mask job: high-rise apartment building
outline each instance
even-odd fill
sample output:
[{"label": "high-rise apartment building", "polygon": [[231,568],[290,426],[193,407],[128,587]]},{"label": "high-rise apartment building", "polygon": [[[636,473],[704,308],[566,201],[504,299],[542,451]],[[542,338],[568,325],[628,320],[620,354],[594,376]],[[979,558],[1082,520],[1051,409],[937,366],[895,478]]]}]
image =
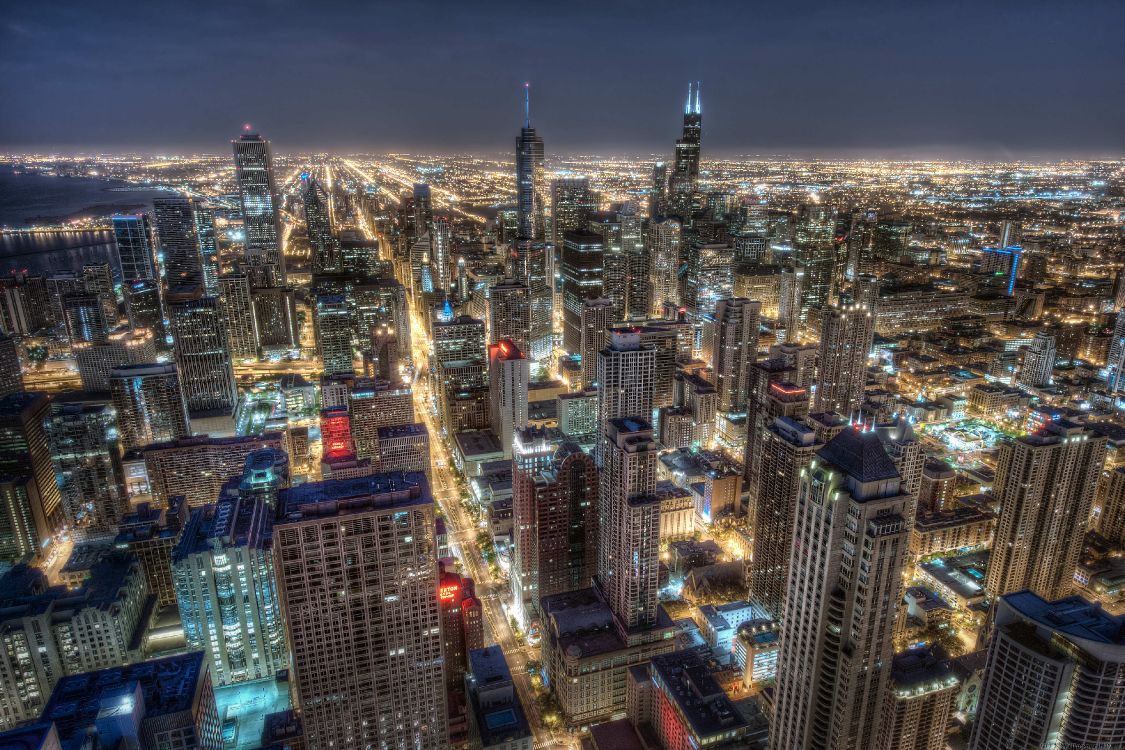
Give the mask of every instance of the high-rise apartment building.
[{"label": "high-rise apartment building", "polygon": [[836,262],[835,235],[837,220],[837,209],[819,204],[801,206],[797,214],[793,238],[793,259],[803,274],[800,290],[800,323],[808,325],[810,315],[815,315],[815,310],[826,307],[833,301],[833,285]]},{"label": "high-rise apartment building", "polygon": [[232,141],[236,176],[239,187],[248,258],[257,254],[262,258],[265,286],[284,286],[286,279],[286,267],[281,245],[278,211],[278,197],[274,177],[270,142],[255,133],[245,133],[238,140]]},{"label": "high-rise apartment building", "polygon": [[950,665],[949,661],[940,647],[923,645],[895,654],[891,669],[891,681],[884,699],[880,733],[876,746],[880,750],[943,750],[946,746],[946,731],[953,709],[954,700],[961,687],[960,682]]},{"label": "high-rise apartment building", "polygon": [[164,305],[160,281],[149,279],[140,279],[124,285],[124,297],[130,326],[135,329],[145,329],[153,331],[157,348],[161,350],[167,350],[166,331],[164,320]]},{"label": "high-rise apartment building", "polygon": [[604,298],[587,299],[583,304],[580,316],[581,341],[580,349],[582,372],[581,389],[589,389],[597,380],[597,354],[605,345],[608,331],[613,323],[617,322],[614,318],[614,306],[611,300]]},{"label": "high-rise apartment building", "polygon": [[49,416],[50,399],[46,394],[20,391],[0,398],[0,476],[15,476],[30,475],[34,480],[40,506],[32,509],[37,523],[43,526],[44,536],[60,528],[64,521],[59,490],[56,480],[46,433],[44,429],[44,420]]},{"label": "high-rise apartment building", "polygon": [[784,608],[793,544],[793,520],[802,475],[808,471],[818,450],[823,447],[812,428],[789,416],[775,416],[762,428],[757,442],[759,457],[756,476],[759,482],[751,515],[755,547],[749,570],[751,601],[774,619],[780,619]]},{"label": "high-rise apartment building", "polygon": [[855,305],[823,309],[818,364],[818,375],[814,411],[830,411],[849,416],[857,413],[862,405],[867,370],[866,365],[874,337],[874,317],[868,309]]},{"label": "high-rise apartment building", "polygon": [[119,522],[129,509],[118,441],[118,424],[116,412],[109,404],[93,402],[55,402],[44,424],[64,515],[73,537],[80,540],[111,539],[117,534]]},{"label": "high-rise apartment building", "polygon": [[782,619],[775,711],[769,746],[778,750],[871,748],[879,734],[882,705],[890,678],[895,614],[902,584],[901,573],[908,542],[907,514],[911,498],[901,491],[899,474],[876,434],[846,428],[819,450],[809,468],[801,474],[792,531],[793,547]]},{"label": "high-rise apartment building", "polygon": [[434,501],[424,474],[377,474],[357,479],[306,484],[280,492],[278,514],[273,529],[274,566],[292,655],[292,678],[309,746],[359,749],[373,746],[439,750],[448,747],[438,577],[434,537]]},{"label": "high-rise apartment building", "polygon": [[0,332],[0,397],[23,390],[22,369],[16,339],[6,334]]},{"label": "high-rise apartment building", "polygon": [[1001,595],[996,604],[979,706],[969,747],[973,750],[1008,750],[1012,748],[1118,747],[1125,732],[1125,712],[1120,708],[1121,682],[1125,669],[1125,616],[1115,616],[1077,596],[1049,600],[1027,590]]},{"label": "high-rise apartment building", "polygon": [[606,600],[620,628],[627,630],[651,627],[657,623],[659,585],[660,500],[656,495],[656,457],[659,449],[651,424],[642,417],[611,418],[605,422],[605,437],[599,485],[599,554],[598,579]]},{"label": "high-rise apartment building", "polygon": [[557,251],[562,245],[565,233],[586,228],[589,215],[598,210],[598,201],[596,193],[590,188],[589,177],[561,177],[551,182],[551,240]]},{"label": "high-rise apartment building", "polygon": [[101,343],[79,343],[72,346],[83,390],[87,392],[106,392],[110,390],[110,374],[116,368],[137,364],[154,362],[157,357],[155,340],[152,332],[146,329],[120,329],[108,334]]},{"label": "high-rise apartment building", "polygon": [[496,344],[505,338],[514,342],[521,352],[527,352],[529,343],[531,304],[529,288],[525,283],[514,279],[505,279],[490,288],[488,302],[489,344]]},{"label": "high-rise apartment building", "polygon": [[653,220],[648,223],[644,236],[646,248],[650,260],[649,271],[650,275],[651,303],[650,314],[656,317],[662,316],[665,305],[678,306],[680,301],[678,274],[681,266],[681,223],[674,219]]},{"label": "high-rise apartment building", "polygon": [[192,202],[195,225],[195,232],[198,240],[202,267],[203,284],[205,292],[208,296],[217,296],[219,292],[217,282],[220,270],[220,263],[215,225],[215,209],[203,199],[194,198]]},{"label": "high-rise apartment building", "polygon": [[720,300],[715,312],[714,336],[711,346],[713,359],[712,366],[719,399],[718,410],[725,412],[742,412],[746,410],[750,392],[750,366],[757,360],[761,303],[741,298]]},{"label": "high-rise apartment building", "polygon": [[1001,446],[997,460],[993,494],[1000,510],[986,581],[986,590],[994,597],[1027,588],[1046,598],[1056,599],[1070,594],[1093,499],[1105,457],[1107,438],[1067,420],[1049,422],[1042,432],[1022,436]]},{"label": "high-rise apartment building", "polygon": [[34,478],[28,474],[18,475],[0,475],[0,561],[11,563],[34,558],[48,539],[51,531],[43,516],[38,487]]},{"label": "high-rise apartment building", "polygon": [[255,451],[267,448],[283,450],[285,446],[285,435],[279,432],[266,432],[259,436],[212,437],[202,435],[146,446],[142,452],[149,484],[149,491],[155,503],[167,503],[170,498],[179,495],[184,497],[189,508],[213,503],[226,482],[235,477],[243,476],[248,455]]},{"label": "high-rise apartment building", "polygon": [[176,440],[190,435],[190,422],[177,368],[174,364],[142,363],[113,368],[108,377],[112,402],[117,414],[121,445],[126,450],[140,449],[150,444]]},{"label": "high-rise apartment building", "polygon": [[513,525],[514,545],[511,576],[514,602],[520,622],[529,623],[538,616],[540,598],[588,587],[597,571],[597,547],[598,471],[593,459],[573,443],[561,443],[545,430],[533,428],[517,432],[513,458]]},{"label": "high-rise apartment building", "polygon": [[450,321],[435,321],[432,330],[432,343],[435,359],[439,362],[446,363],[463,360],[483,360],[486,355],[485,325],[483,321],[467,316],[459,316]]},{"label": "high-rise apartment building", "polygon": [[[138,628],[144,630],[149,592],[140,564],[133,555],[110,553],[94,564],[86,581],[79,589],[72,591],[60,586],[49,587],[45,574],[38,569],[18,564],[0,577],[0,594],[5,605],[0,611],[0,627],[5,647],[0,650],[0,731],[34,719],[43,711],[53,688],[63,678],[92,670],[120,667],[143,660],[143,639],[137,638]],[[84,693],[78,693],[72,700],[89,697]]]},{"label": "high-rise apartment building", "polygon": [[513,341],[502,338],[498,343],[489,346],[489,369],[491,420],[493,432],[497,435],[506,458],[511,457],[515,432],[527,426],[528,410],[528,390],[530,383],[530,362]]},{"label": "high-rise apartment building", "polygon": [[614,328],[608,333],[606,345],[598,354],[598,407],[599,425],[604,427],[610,420],[628,417],[638,417],[647,422],[651,418],[657,370],[657,351],[655,347],[643,345],[640,331],[634,328]]},{"label": "high-rise apartment building", "polygon": [[1036,335],[1025,354],[1022,366],[1019,373],[1018,382],[1028,387],[1037,388],[1048,386],[1053,382],[1053,374],[1056,358],[1056,344],[1055,337],[1041,330]]},{"label": "high-rise apartment building", "polygon": [[193,415],[229,415],[233,413],[237,398],[237,391],[228,339],[218,298],[203,296],[202,286],[174,288],[168,292],[168,304],[176,363],[189,412]]}]

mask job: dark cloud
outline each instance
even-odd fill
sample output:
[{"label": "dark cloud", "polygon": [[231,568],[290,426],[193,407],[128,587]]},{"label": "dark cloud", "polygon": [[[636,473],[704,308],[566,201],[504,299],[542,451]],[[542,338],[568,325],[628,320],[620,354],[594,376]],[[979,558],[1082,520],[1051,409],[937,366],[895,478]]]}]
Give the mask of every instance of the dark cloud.
[{"label": "dark cloud", "polygon": [[638,2],[364,2],[261,0],[254,2],[121,2],[56,0],[42,3],[5,2],[0,37],[0,144],[21,150],[44,146],[220,149],[245,120],[255,123],[281,150],[332,149],[508,150],[519,118],[521,81],[533,81],[533,118],[552,151],[665,151],[677,128],[677,115],[687,79],[704,80],[705,146],[710,154],[748,153],[982,155],[1120,155],[1125,149],[1124,45],[1125,5],[1108,0],[1062,3],[1042,1],[852,2]]}]

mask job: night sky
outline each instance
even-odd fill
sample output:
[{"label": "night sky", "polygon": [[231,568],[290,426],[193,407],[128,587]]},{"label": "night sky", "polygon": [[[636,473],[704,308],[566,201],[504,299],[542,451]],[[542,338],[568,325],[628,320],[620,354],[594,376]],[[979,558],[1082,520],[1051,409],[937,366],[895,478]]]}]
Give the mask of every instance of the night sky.
[{"label": "night sky", "polygon": [[26,151],[40,147],[223,151],[244,122],[251,122],[282,151],[348,149],[509,152],[520,123],[524,80],[532,84],[532,117],[550,152],[665,153],[676,136],[688,80],[703,80],[704,155],[771,154],[842,156],[1121,157],[1125,152],[1125,3],[1115,0],[888,2],[629,1],[623,2],[337,2],[321,0],[129,2],[0,0],[0,147]]}]

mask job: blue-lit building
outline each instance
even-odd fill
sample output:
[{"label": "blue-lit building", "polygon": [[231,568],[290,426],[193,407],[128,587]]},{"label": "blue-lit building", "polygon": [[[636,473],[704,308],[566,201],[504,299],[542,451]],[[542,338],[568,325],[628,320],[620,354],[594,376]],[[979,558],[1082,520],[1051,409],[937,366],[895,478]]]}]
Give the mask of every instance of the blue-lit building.
[{"label": "blue-lit building", "polygon": [[987,247],[981,249],[980,273],[1002,278],[1003,289],[1008,296],[1012,296],[1019,270],[1023,251],[1020,246],[1011,246],[1007,247]]},{"label": "blue-lit building", "polygon": [[125,284],[143,280],[159,280],[159,274],[157,266],[153,226],[147,214],[115,215],[112,220],[116,248],[122,273],[122,279]]},{"label": "blue-lit building", "polygon": [[[189,648],[203,650],[216,686],[270,678],[287,666],[287,649],[271,556],[272,505],[265,497],[255,496],[254,476],[250,475],[249,491],[243,493],[233,481],[233,492],[225,492],[216,504],[193,510],[171,559],[174,583],[185,635]],[[265,451],[257,451],[247,460],[252,470],[255,456]]]}]

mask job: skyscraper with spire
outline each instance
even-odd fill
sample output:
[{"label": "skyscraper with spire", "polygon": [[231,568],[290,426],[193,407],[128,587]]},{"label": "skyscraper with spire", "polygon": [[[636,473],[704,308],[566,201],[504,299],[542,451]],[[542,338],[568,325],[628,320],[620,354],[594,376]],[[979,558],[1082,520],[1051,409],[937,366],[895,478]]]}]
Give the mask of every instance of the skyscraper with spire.
[{"label": "skyscraper with spire", "polygon": [[525,116],[524,123],[516,143],[517,212],[518,220],[518,238],[533,241],[541,241],[544,236],[544,224],[542,195],[544,160],[544,143],[531,125],[530,116],[529,84],[525,84]]},{"label": "skyscraper with spire", "polygon": [[530,123],[529,84],[525,84],[525,122],[516,143],[517,213],[517,235],[511,250],[512,276],[528,286],[530,294],[530,311],[529,329],[522,337],[529,342],[528,353],[531,359],[540,362],[550,357],[552,346],[551,324],[552,320],[553,273],[545,235],[546,186],[544,179],[544,144]]},{"label": "skyscraper with spire", "polygon": [[698,81],[693,85],[689,83],[688,96],[685,106],[682,136],[676,141],[674,162],[669,187],[669,214],[678,217],[685,222],[689,222],[693,211],[694,195],[697,192],[700,162],[702,116],[700,91],[701,85]]}]

